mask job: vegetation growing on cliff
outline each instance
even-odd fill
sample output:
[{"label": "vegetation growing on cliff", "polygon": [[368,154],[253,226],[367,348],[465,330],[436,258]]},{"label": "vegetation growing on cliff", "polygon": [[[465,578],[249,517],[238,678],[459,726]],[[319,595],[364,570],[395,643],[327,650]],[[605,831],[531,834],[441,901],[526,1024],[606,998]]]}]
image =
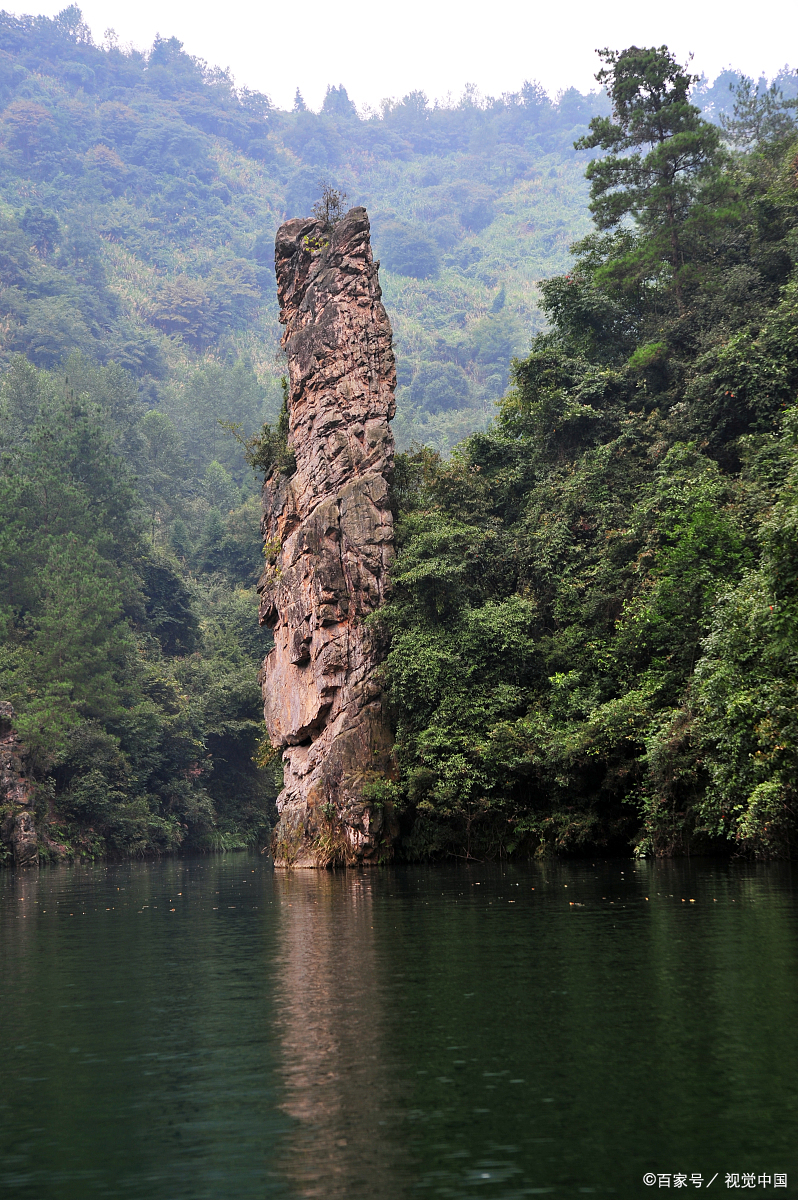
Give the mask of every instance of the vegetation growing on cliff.
[{"label": "vegetation growing on cliff", "polygon": [[[309,212],[326,175],[329,201],[367,201],[379,225],[401,229],[386,245],[402,248],[394,276],[398,312],[406,283],[413,288],[403,356],[416,390],[413,413],[441,413],[441,438],[482,422],[484,401],[499,395],[501,379],[486,392],[480,380],[505,369],[511,349],[506,316],[478,325],[487,307],[500,311],[495,283],[472,272],[505,184],[489,131],[506,110],[469,96],[459,107],[437,111],[418,97],[373,116],[358,117],[342,89],[331,89],[322,113],[279,113],[265,96],[236,88],[229,76],[186,55],[177,41],[158,39],[147,55],[93,44],[77,7],[54,18],[0,16],[0,365],[3,371],[0,683],[29,749],[41,816],[74,851],[123,853],[230,844],[262,836],[274,787],[251,760],[262,725],[256,675],[265,646],[255,624],[254,583],[262,566],[256,481],[231,429],[261,457],[255,466],[291,471],[282,403],[273,267],[273,233],[285,217]],[[535,128],[547,143],[523,154],[509,179],[536,178],[525,212],[556,188],[579,208],[580,173],[557,140],[562,120],[570,130],[574,114],[541,96],[499,144],[521,141]],[[416,199],[453,209],[437,182],[418,180],[429,161],[451,181],[470,180],[456,212],[436,240]],[[439,338],[439,325],[455,310],[459,361]],[[431,246],[433,274],[420,280],[418,246]],[[476,159],[496,181],[472,188]],[[583,127],[592,104],[573,95],[570,108],[583,106]],[[468,243],[467,260],[443,261]],[[489,133],[484,148],[471,143],[480,129]],[[429,324],[412,305],[438,314]]]},{"label": "vegetation growing on cliff", "polygon": [[[391,791],[406,814],[406,854],[471,854],[637,848],[637,853],[738,852],[762,857],[792,855],[798,834],[797,510],[798,434],[798,137],[789,105],[743,151],[727,148],[687,99],[688,77],[664,49],[604,55],[614,114],[594,121],[585,143],[625,154],[591,162],[592,202],[598,228],[576,245],[571,272],[541,285],[550,328],[513,367],[513,381],[493,427],[466,440],[448,463],[422,449],[401,458],[397,478],[399,548],[393,601],[384,613],[393,641],[385,672],[396,711],[401,780]],[[642,157],[626,155],[643,142]]]},{"label": "vegetation growing on cliff", "polygon": [[[398,476],[401,543],[389,670],[399,724],[406,822],[418,816],[409,853],[626,843],[642,829],[651,847],[715,844],[731,830],[753,852],[780,853],[790,844],[790,538],[794,381],[794,168],[788,152],[795,81],[784,72],[774,93],[745,80],[730,106],[729,74],[690,93],[723,129],[728,154],[682,96],[687,135],[702,138],[701,168],[676,204],[679,255],[653,207],[632,205],[639,228],[597,213],[603,228],[589,233],[583,170],[604,141],[630,136],[607,125],[608,98],[569,90],[552,102],[534,83],[498,100],[468,92],[451,106],[433,105],[419,92],[359,116],[342,88],[330,87],[322,111],[286,113],[160,38],[147,55],[94,45],[76,7],[53,18],[0,16],[0,362],[2,378],[0,517],[0,682],[31,752],[40,813],[75,851],[124,853],[231,844],[263,836],[273,784],[253,760],[261,719],[255,674],[265,646],[254,622],[254,583],[262,566],[257,486],[233,427],[264,469],[292,470],[284,433],[272,238],[283,218],[310,212],[321,178],[370,210],[385,299],[397,334],[399,442],[433,446],[404,460]],[[537,330],[532,356],[519,360],[497,424],[471,438],[450,464],[434,455],[484,424],[507,385],[511,355],[524,353]]]}]

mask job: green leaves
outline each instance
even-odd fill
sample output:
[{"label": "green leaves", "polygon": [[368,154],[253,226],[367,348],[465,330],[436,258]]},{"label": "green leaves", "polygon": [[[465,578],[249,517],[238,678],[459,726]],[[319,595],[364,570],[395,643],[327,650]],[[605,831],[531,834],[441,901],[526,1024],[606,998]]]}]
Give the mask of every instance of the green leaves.
[{"label": "green leaves", "polygon": [[[756,534],[739,507],[749,492],[696,444],[678,440],[660,412],[619,412],[624,377],[575,362],[543,338],[528,360],[516,366],[516,389],[506,401],[498,427],[470,439],[451,463],[403,462],[394,597],[383,613],[392,637],[384,674],[396,712],[401,794],[415,822],[407,853],[575,850],[582,845],[637,845],[641,854],[717,848],[728,838],[744,851],[763,855],[784,853],[790,844],[791,792],[779,758],[788,744],[784,718],[764,718],[775,699],[786,714],[793,694],[777,655],[793,654],[795,615],[775,596],[798,585],[794,469],[796,417],[787,416],[781,450],[750,452],[763,478],[785,489]],[[770,650],[730,620],[729,598],[750,579],[758,553],[773,574],[768,586]],[[587,419],[580,397],[602,379],[601,403]],[[743,789],[733,813],[718,806],[738,785]],[[647,346],[636,371],[658,358]],[[757,662],[750,685],[745,681],[748,660]],[[747,784],[748,763],[761,763]],[[734,638],[715,653],[715,639]]]},{"label": "green leaves", "polygon": [[[251,762],[263,722],[256,676],[266,647],[258,626],[255,591],[235,590],[220,576],[206,589],[181,577],[179,565],[167,551],[145,542],[140,501],[125,460],[135,454],[149,471],[144,499],[164,509],[182,498],[170,483],[185,476],[175,424],[161,411],[142,412],[117,371],[96,370],[73,358],[70,383],[17,361],[3,379],[0,493],[0,691],[15,705],[15,725],[27,752],[27,768],[49,804],[41,819],[56,824],[58,837],[80,855],[168,852],[187,840],[197,847],[220,837],[225,845],[265,835],[272,784]],[[218,551],[233,574],[250,575],[259,558],[257,500],[228,512]],[[217,500],[236,503],[240,494],[225,467],[215,462],[204,484]]]},{"label": "green leaves", "polygon": [[646,48],[631,47],[619,53],[605,49],[599,53],[606,64],[595,77],[609,89],[614,119],[599,116],[591,121],[591,133],[575,142],[577,149],[600,149],[611,152],[590,162],[585,173],[591,184],[591,208],[598,230],[614,230],[627,216],[635,219],[644,237],[616,266],[616,270],[643,280],[649,276],[671,282],[680,311],[684,306],[681,277],[685,267],[686,237],[692,209],[719,156],[720,137],[716,128],[701,118],[699,110],[688,101],[689,87],[697,80],[678,65],[666,46]]},{"label": "green leaves", "polygon": [[697,808],[703,826],[732,841],[743,851],[764,857],[790,855],[794,852],[798,811],[795,782],[798,765],[798,660],[795,647],[798,622],[798,503],[795,429],[798,418],[794,407],[785,414],[779,448],[786,469],[761,528],[759,563],[719,598],[702,657],[695,670],[695,706],[709,782]]},{"label": "green leaves", "polygon": [[720,115],[720,124],[726,139],[735,149],[746,151],[760,147],[763,143],[787,139],[794,136],[796,131],[795,113],[798,106],[795,100],[785,101],[781,90],[776,82],[764,91],[760,91],[759,83],[743,75],[732,89],[734,101],[732,114],[724,113]]}]

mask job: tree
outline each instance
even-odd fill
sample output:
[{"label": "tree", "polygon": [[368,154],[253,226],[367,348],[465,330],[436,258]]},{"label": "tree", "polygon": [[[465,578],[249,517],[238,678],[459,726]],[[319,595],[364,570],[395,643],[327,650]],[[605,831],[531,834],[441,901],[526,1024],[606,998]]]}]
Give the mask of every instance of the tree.
[{"label": "tree", "polygon": [[19,339],[29,358],[39,366],[48,367],[54,366],[76,350],[91,354],[94,342],[91,332],[80,310],[71,297],[58,296],[34,301],[29,305],[27,322],[19,335]]},{"label": "tree", "polygon": [[218,306],[203,283],[184,275],[179,275],[161,286],[149,314],[151,323],[169,334],[180,334],[187,343],[195,348],[200,349],[214,338],[220,327]]},{"label": "tree", "polygon": [[451,362],[422,363],[413,380],[411,391],[412,400],[428,411],[437,412],[464,407],[468,404],[469,394],[469,385],[468,378],[462,368]]},{"label": "tree", "polygon": [[343,85],[338,86],[328,85],[322,108],[322,113],[335,115],[341,117],[357,117],[357,110]]},{"label": "tree", "polygon": [[167,525],[179,509],[185,491],[186,459],[179,433],[169,416],[157,409],[149,409],[142,418],[139,426],[146,442],[146,452],[144,478],[140,481],[139,492],[148,510],[151,542],[155,545],[159,525]]},{"label": "tree", "polygon": [[28,236],[33,246],[41,257],[47,257],[58,243],[60,230],[58,218],[54,214],[45,212],[40,206],[27,206],[23,215],[19,222],[21,228]]},{"label": "tree", "polygon": [[108,719],[115,714],[120,704],[126,653],[130,653],[131,641],[129,628],[123,617],[124,600],[121,574],[97,550],[93,544],[72,534],[66,534],[59,539],[52,539],[50,553],[40,578],[41,594],[36,613],[30,617],[34,687],[44,695],[52,681],[70,684],[69,698],[82,714]]},{"label": "tree", "polygon": [[139,565],[146,597],[146,615],[150,630],[156,635],[165,654],[173,656],[189,653],[195,649],[198,641],[198,621],[191,605],[191,597],[185,582],[176,571],[174,562],[166,554],[154,552],[143,558]]},{"label": "tree", "polygon": [[329,231],[344,215],[345,210],[344,206],[348,195],[325,181],[321,181],[321,188],[322,192],[321,199],[313,205],[313,216],[324,224],[325,231]]},{"label": "tree", "polygon": [[51,113],[43,105],[31,100],[20,98],[13,101],[6,109],[3,116],[8,143],[12,148],[21,152],[25,162],[36,162],[43,153],[57,148],[57,129]]},{"label": "tree", "polygon": [[589,124],[591,132],[574,143],[576,149],[602,149],[611,153],[590,162],[585,173],[591,184],[591,210],[599,230],[613,230],[631,215],[637,222],[643,236],[630,254],[625,255],[618,265],[624,273],[639,278],[660,277],[664,265],[669,270],[679,311],[684,309],[683,280],[685,261],[684,231],[702,184],[706,182],[718,157],[720,137],[718,130],[700,116],[700,110],[688,101],[689,90],[698,78],[679,65],[665,46],[646,48],[631,47],[619,53],[605,48],[598,53],[606,65],[596,74],[597,81],[608,88],[613,108],[612,117],[594,117]]},{"label": "tree", "polygon": [[733,148],[744,151],[753,149],[764,141],[779,140],[794,134],[797,122],[789,110],[798,111],[798,100],[785,100],[777,81],[765,89],[748,77],[743,76],[734,84],[728,85],[734,97],[733,114],[721,113],[720,123],[725,138]]},{"label": "tree", "polygon": [[420,227],[393,220],[382,225],[379,231],[379,249],[383,261],[388,270],[420,279],[433,278],[438,275],[440,267],[440,257],[436,246]]}]

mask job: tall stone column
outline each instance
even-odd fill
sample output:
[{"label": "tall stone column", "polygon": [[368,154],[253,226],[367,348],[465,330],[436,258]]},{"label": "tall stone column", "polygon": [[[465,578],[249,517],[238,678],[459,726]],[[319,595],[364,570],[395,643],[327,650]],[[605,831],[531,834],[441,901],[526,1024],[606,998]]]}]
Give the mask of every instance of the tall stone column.
[{"label": "tall stone column", "polygon": [[274,646],[265,659],[261,675],[267,726],[272,743],[283,751],[284,787],[277,800],[279,817],[272,848],[277,865],[309,866],[376,861],[389,851],[392,832],[385,809],[368,796],[368,785],[392,771],[392,739],[381,688],[374,673],[384,653],[378,631],[367,619],[385,598],[393,549],[393,521],[387,493],[395,449],[389,423],[395,411],[395,365],[390,324],[383,306],[365,208],[354,208],[329,231],[315,219],[296,219],[283,224],[276,237],[275,266],[289,376],[289,445],[297,464],[291,475],[275,470],[264,484],[263,530],[267,567],[259,584],[261,621],[274,629]]}]

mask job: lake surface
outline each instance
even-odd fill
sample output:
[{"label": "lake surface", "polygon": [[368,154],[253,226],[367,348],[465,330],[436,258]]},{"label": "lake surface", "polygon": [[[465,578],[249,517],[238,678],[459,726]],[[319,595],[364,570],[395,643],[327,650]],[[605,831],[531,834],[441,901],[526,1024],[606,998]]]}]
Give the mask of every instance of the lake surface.
[{"label": "lake surface", "polygon": [[[484,1198],[663,1195],[663,1187],[643,1184],[645,1173],[688,1178],[682,1195],[695,1194],[694,1173],[725,1195],[792,1195],[798,1183],[798,876],[795,867],[619,861],[553,865],[400,867],[349,873],[274,872],[262,856],[239,854],[148,863],[62,867],[22,875],[0,871],[0,1194],[22,1200],[251,1200],[275,1197]],[[729,1173],[771,1179],[743,1193],[725,1186]],[[788,1175],[788,1189],[773,1188],[776,1173]]]}]

